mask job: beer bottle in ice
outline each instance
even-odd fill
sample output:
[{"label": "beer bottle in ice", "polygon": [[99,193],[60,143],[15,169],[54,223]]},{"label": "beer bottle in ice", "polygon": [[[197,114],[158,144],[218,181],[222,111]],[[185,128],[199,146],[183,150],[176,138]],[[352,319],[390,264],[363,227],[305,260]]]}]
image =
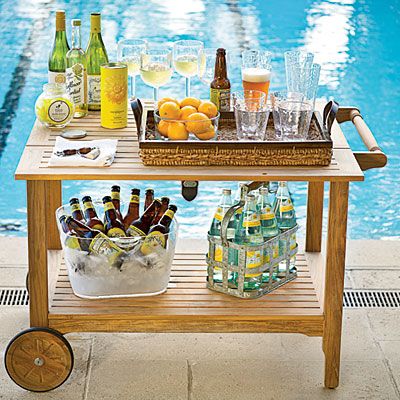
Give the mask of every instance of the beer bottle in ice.
[{"label": "beer bottle in ice", "polygon": [[[230,208],[233,204],[230,189],[223,189],[222,196],[213,218],[211,226],[209,231],[209,235],[217,237],[221,237],[221,227],[222,221],[226,213]],[[223,262],[223,249],[222,245],[216,244],[214,252],[214,260],[219,262]],[[227,240],[233,240],[234,236],[235,229],[234,222],[233,218],[228,224],[227,233]],[[222,282],[222,270],[218,267],[214,267],[214,274],[213,278],[215,282]],[[229,276],[228,279],[232,279],[232,276]]]},{"label": "beer bottle in ice", "polygon": [[91,196],[84,196],[82,199],[83,206],[84,210],[84,214],[86,219],[86,225],[93,229],[100,230],[98,231],[104,232],[104,226],[102,222],[98,217],[94,206],[93,205],[92,201]]},{"label": "beer bottle in ice", "polygon": [[157,210],[161,207],[161,203],[159,199],[154,199],[150,206],[144,212],[141,217],[132,222],[127,231],[129,236],[146,236],[151,226],[151,224],[156,214]]},{"label": "beer bottle in ice", "polygon": [[77,238],[77,234],[70,228],[66,222],[67,216],[68,215],[61,215],[59,219],[60,224],[64,233],[66,234],[65,242],[65,246],[71,249],[81,250],[80,243],[79,245],[79,241]]},{"label": "beer bottle in ice", "polygon": [[150,254],[153,250],[155,248],[159,246],[166,248],[167,244],[168,236],[170,230],[170,226],[172,222],[177,209],[175,205],[171,204],[161,218],[158,224],[152,226],[149,231],[141,247],[141,250],[144,255]]},{"label": "beer bottle in ice", "polygon": [[214,74],[214,78],[210,86],[210,99],[217,107],[219,111],[230,111],[230,90],[231,86],[227,75],[226,52],[224,48],[218,48],[216,54],[215,69]]},{"label": "beer bottle in ice", "polygon": [[[275,215],[273,211],[272,206],[269,199],[268,191],[268,187],[263,187],[259,189],[259,194],[257,202],[257,207],[260,217],[263,239],[267,241],[279,235],[280,231],[278,227]],[[279,241],[277,241],[271,249],[267,247],[264,251],[263,257],[264,263],[269,263],[275,259],[279,258]],[[269,282],[269,272],[268,270],[263,273],[263,281]]]},{"label": "beer bottle in ice", "polygon": [[145,190],[145,198],[143,211],[146,211],[147,209],[152,203],[154,199],[154,190],[150,188],[149,188]]},{"label": "beer bottle in ice", "polygon": [[120,207],[120,186],[116,185],[113,185],[111,188],[111,194],[112,202],[116,211],[117,219],[121,222],[123,222],[123,218],[121,214]]},{"label": "beer bottle in ice", "polygon": [[167,197],[162,196],[160,200],[161,202],[161,206],[157,213],[152,222],[152,225],[156,225],[160,220],[163,216],[166,211],[167,211],[169,204],[170,199]]},{"label": "beer bottle in ice", "polygon": [[[252,194],[248,194],[246,197],[246,201],[240,218],[240,222],[235,232],[234,243],[241,245],[257,245],[263,243],[262,231],[260,217],[256,205],[256,197]],[[245,251],[244,257],[244,261],[247,269],[257,268],[262,265],[262,255],[260,250],[250,250]],[[244,290],[255,290],[259,289],[262,283],[262,273],[257,272],[255,273],[249,273],[245,274],[244,285]],[[240,264],[242,251],[236,251],[237,266]],[[237,281],[237,274],[234,275]]]},{"label": "beer bottle in ice", "polygon": [[104,223],[105,232],[108,237],[116,238],[114,237],[126,237],[124,226],[120,220],[117,217],[116,211],[114,205],[110,196],[103,197],[103,201],[105,217],[105,225]]},{"label": "beer bottle in ice", "polygon": [[131,190],[131,195],[128,210],[123,222],[124,224],[125,229],[128,229],[131,223],[135,220],[139,218],[139,213],[140,193],[140,189],[134,188],[132,189]]},{"label": "beer bottle in ice", "polygon": [[69,202],[70,203],[71,213],[72,217],[77,220],[85,223],[86,222],[81,209],[79,199],[77,198],[71,198]]}]

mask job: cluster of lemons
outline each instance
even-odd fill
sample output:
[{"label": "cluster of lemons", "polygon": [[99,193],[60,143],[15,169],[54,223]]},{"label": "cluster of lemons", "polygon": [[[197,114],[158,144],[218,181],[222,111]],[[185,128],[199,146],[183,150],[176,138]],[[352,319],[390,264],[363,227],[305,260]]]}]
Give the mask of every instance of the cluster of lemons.
[{"label": "cluster of lemons", "polygon": [[159,115],[162,119],[157,126],[159,133],[163,136],[171,140],[188,140],[189,133],[193,133],[198,139],[207,140],[214,138],[215,134],[215,129],[212,123],[211,118],[218,116],[218,110],[214,103],[206,100],[202,100],[192,97],[187,97],[181,101],[171,98],[164,98],[158,101],[158,109]]}]

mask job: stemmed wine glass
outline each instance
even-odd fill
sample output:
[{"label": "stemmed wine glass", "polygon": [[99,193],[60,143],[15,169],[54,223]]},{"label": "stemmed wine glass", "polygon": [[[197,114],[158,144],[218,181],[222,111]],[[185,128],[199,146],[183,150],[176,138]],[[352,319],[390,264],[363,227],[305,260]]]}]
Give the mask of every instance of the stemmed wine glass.
[{"label": "stemmed wine glass", "polygon": [[128,68],[128,75],[130,76],[131,84],[131,98],[135,98],[136,86],[136,76],[139,75],[140,65],[140,56],[142,52],[146,50],[147,46],[147,41],[139,39],[123,39],[118,42],[117,53],[117,57],[118,61],[126,63]]},{"label": "stemmed wine glass", "polygon": [[198,74],[199,53],[204,47],[203,42],[196,40],[179,40],[174,43],[173,48],[173,60],[175,69],[178,73],[186,78],[186,97],[190,97],[190,78]]},{"label": "stemmed wine glass", "polygon": [[163,86],[169,82],[173,73],[172,66],[172,56],[171,51],[169,48],[162,46],[154,47],[148,48],[142,52],[140,64],[140,74],[144,83],[154,88],[153,100],[158,100],[159,94],[159,87]]}]

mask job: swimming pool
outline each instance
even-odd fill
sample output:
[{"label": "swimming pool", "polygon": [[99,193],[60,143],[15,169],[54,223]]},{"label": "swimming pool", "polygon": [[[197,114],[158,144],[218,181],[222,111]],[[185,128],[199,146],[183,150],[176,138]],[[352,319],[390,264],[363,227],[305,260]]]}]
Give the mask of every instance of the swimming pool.
[{"label": "swimming pool", "polygon": [[[384,169],[367,171],[365,182],[351,184],[349,216],[349,238],[400,238],[400,219],[398,201],[400,190],[399,120],[395,108],[400,99],[400,43],[398,39],[400,31],[399,0],[389,0],[383,3],[372,0],[315,1],[293,0],[283,8],[281,2],[257,0],[237,1],[176,0],[90,1],[15,0],[13,8],[5,1],[0,1],[0,42],[2,46],[2,61],[0,65],[0,160],[1,189],[0,194],[0,235],[26,235],[26,214],[25,183],[14,181],[13,174],[35,118],[33,108],[35,100],[47,78],[47,60],[54,34],[54,11],[60,8],[66,10],[68,19],[82,18],[84,47],[88,37],[90,11],[101,11],[103,20],[103,36],[111,60],[115,58],[117,41],[122,38],[146,38],[152,41],[172,41],[188,38],[199,38],[208,47],[226,47],[230,52],[229,76],[234,90],[241,87],[238,56],[243,49],[251,47],[264,47],[274,53],[272,88],[278,89],[284,86],[283,51],[298,48],[314,52],[316,61],[322,64],[320,95],[327,98],[334,97],[341,105],[357,105],[389,158],[388,166]],[[158,194],[170,196],[178,206],[183,237],[200,236],[204,234],[222,187],[236,188],[236,184],[201,182],[198,199],[188,204],[180,195],[180,184],[176,182],[127,182],[121,184],[124,196],[128,197],[129,188],[135,185],[142,189],[152,185]],[[73,195],[108,193],[111,182],[68,182],[64,184],[64,201]],[[306,184],[298,183],[291,186],[300,223],[304,222],[306,199]],[[161,95],[184,95],[184,79],[175,74],[170,84],[161,89]],[[363,149],[363,145],[351,124],[343,128],[353,149]],[[209,91],[199,80],[192,79],[192,94],[206,97]],[[138,96],[151,97],[153,91],[137,79]]]}]

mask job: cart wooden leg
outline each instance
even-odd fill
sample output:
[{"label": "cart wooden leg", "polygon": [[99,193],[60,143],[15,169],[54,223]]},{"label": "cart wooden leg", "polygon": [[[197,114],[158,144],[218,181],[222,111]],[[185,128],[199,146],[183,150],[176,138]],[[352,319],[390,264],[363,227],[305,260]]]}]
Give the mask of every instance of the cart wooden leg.
[{"label": "cart wooden leg", "polygon": [[62,205],[62,196],[61,181],[46,181],[46,211],[47,233],[47,248],[50,250],[60,250],[61,246],[60,239],[57,226],[57,222],[55,218],[55,213],[56,209]]},{"label": "cart wooden leg", "polygon": [[322,231],[323,211],[324,182],[309,182],[308,185],[307,216],[306,239],[306,252],[321,252]]},{"label": "cart wooden leg", "polygon": [[46,209],[46,182],[42,181],[27,181],[27,209],[28,231],[28,250],[30,301],[30,327],[48,327],[48,288],[46,231],[48,223]]},{"label": "cart wooden leg", "polygon": [[330,182],[330,189],[327,244],[325,286],[324,309],[325,320],[323,338],[323,350],[325,354],[325,386],[328,388],[336,388],[339,383],[340,358],[342,320],[343,291],[344,285],[346,240],[348,201],[349,182]]}]

